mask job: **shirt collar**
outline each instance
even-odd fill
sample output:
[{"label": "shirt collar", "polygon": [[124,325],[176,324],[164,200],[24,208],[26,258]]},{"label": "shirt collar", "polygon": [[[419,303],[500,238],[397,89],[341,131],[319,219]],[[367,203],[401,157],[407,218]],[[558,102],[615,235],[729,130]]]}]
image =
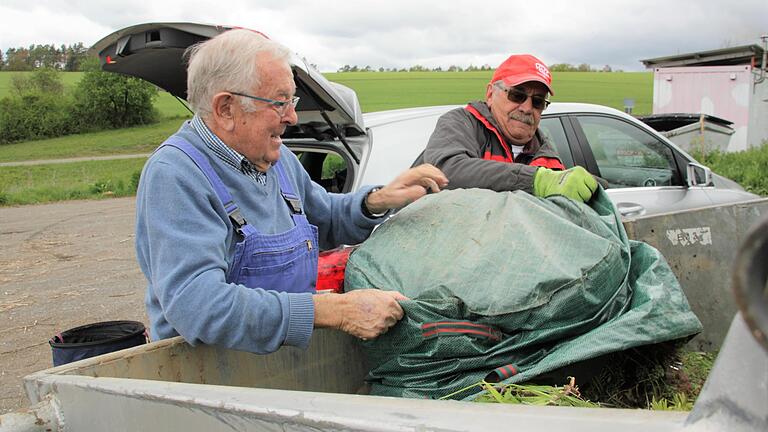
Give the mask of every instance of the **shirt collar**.
[{"label": "shirt collar", "polygon": [[247,173],[250,171],[256,171],[255,166],[241,154],[227,145],[214,133],[208,127],[199,115],[194,115],[191,124],[196,131],[201,137],[208,148],[212,150],[216,155],[228,165],[243,173]]}]

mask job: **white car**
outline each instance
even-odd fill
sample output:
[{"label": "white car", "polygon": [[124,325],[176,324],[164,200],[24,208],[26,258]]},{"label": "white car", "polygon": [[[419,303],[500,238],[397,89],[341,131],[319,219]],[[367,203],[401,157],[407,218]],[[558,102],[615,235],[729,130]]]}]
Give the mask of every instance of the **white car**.
[{"label": "white car", "polygon": [[[759,197],[747,192],[736,183],[713,173],[651,128],[633,117],[615,109],[591,104],[553,103],[543,113],[540,129],[555,145],[566,167],[580,165],[609,183],[608,193],[623,216],[633,217],[750,200]],[[291,61],[297,86],[299,124],[287,129],[283,137],[284,143],[296,153],[313,179],[333,192],[349,192],[367,184],[384,184],[409,167],[425,147],[440,115],[458,106],[441,106],[384,111],[363,114],[354,90],[329,81],[297,55]],[[153,83],[181,99],[186,98],[186,72],[182,56],[186,47],[225,31],[227,27],[185,23],[153,23],[133,26],[118,31],[97,42],[91,50],[99,55],[103,69],[139,77]]]}]

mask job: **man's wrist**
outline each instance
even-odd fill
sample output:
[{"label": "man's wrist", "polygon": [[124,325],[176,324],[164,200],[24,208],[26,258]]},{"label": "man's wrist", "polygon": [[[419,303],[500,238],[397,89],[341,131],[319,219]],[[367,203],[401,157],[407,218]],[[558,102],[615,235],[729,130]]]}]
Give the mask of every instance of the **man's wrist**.
[{"label": "man's wrist", "polygon": [[383,211],[379,212],[375,212],[370,209],[368,201],[371,195],[376,192],[383,188],[380,187],[374,187],[366,194],[362,202],[362,211],[365,216],[372,219],[379,218],[387,214],[388,209],[384,209]]}]

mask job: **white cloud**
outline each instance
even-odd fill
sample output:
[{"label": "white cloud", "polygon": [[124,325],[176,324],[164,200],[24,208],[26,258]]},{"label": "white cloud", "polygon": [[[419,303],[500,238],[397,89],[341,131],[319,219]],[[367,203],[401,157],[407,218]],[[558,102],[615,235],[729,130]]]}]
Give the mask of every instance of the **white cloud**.
[{"label": "white cloud", "polygon": [[5,0],[0,8],[0,49],[50,43],[57,45],[81,42],[90,45],[115,30],[143,22],[186,21],[243,26],[260,30],[305,56],[323,70],[333,70],[344,65],[399,67],[414,65],[436,66],[497,64],[512,53],[532,52],[547,63],[586,63],[596,66],[608,65],[628,70],[642,70],[641,59],[754,42],[762,34],[768,33],[768,3],[764,0],[746,0],[726,5],[716,0],[680,0],[606,1],[602,0],[518,2],[487,0],[482,2],[423,0],[356,1],[348,0],[263,1],[231,0],[215,2],[199,0],[140,2],[81,0]]}]

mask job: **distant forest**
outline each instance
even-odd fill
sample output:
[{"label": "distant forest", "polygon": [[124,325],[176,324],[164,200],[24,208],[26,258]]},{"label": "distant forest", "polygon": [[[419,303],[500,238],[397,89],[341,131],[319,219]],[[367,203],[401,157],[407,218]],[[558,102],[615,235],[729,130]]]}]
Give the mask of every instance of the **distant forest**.
[{"label": "distant forest", "polygon": [[7,71],[29,71],[42,68],[62,70],[63,71],[80,71],[83,63],[87,56],[87,48],[81,42],[71,45],[62,45],[58,48],[53,45],[48,44],[44,45],[31,45],[27,48],[22,47],[14,48],[9,48],[4,52],[0,48],[0,70]]},{"label": "distant forest", "polygon": [[[416,65],[406,68],[383,68],[385,67],[374,68],[368,65],[363,67],[355,65],[345,65],[337,70],[337,72],[433,72],[439,72],[443,71],[454,72],[490,71],[495,69],[489,65],[485,64],[481,66],[468,65],[468,67],[464,67],[456,65],[452,65],[445,69],[441,67],[430,68],[420,65]],[[595,68],[587,64],[573,65],[565,63],[559,63],[548,66],[552,72],[622,72],[622,70],[614,70],[610,65],[606,65],[601,68]]]},{"label": "distant forest", "polygon": [[[0,70],[7,71],[29,71],[41,68],[47,68],[65,71],[80,71],[87,54],[88,48],[81,42],[71,45],[62,45],[58,48],[51,44],[41,45],[31,45],[27,48],[22,47],[14,48],[9,48],[4,52],[0,48]],[[494,68],[487,64],[480,66],[471,65],[464,67],[457,65],[452,65],[446,68],[440,67],[431,68],[420,65],[416,65],[405,68],[392,68],[350,65],[345,65],[337,70],[337,72],[423,72],[429,71],[438,72],[442,71],[455,72],[490,71]],[[621,70],[613,70],[610,65],[606,65],[601,68],[594,68],[588,64],[573,65],[565,63],[559,63],[548,66],[552,72],[621,72]]]}]

